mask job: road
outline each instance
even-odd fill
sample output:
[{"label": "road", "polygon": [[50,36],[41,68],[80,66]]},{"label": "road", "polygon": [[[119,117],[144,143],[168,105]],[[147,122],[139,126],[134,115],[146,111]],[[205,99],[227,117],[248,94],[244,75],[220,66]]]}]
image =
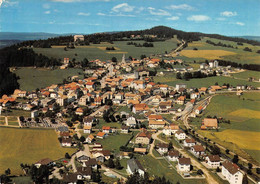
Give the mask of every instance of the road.
[{"label": "road", "polygon": [[[177,148],[178,147],[174,147],[174,149],[179,151],[182,155],[183,156],[187,158],[190,158],[191,160],[192,165],[197,167],[197,168],[202,170],[206,178],[205,178],[208,183],[211,184],[217,184],[219,183],[215,180],[216,179],[212,177],[210,173],[205,167],[192,157],[189,157],[191,156],[187,154],[185,150]],[[152,135],[152,137],[154,140],[149,151],[149,154],[155,158],[155,157],[152,152],[153,148],[154,148],[154,144],[155,140],[159,140],[159,141],[167,144],[169,143],[163,140],[158,137],[159,134],[163,132],[161,130],[159,131],[155,134]]]}]

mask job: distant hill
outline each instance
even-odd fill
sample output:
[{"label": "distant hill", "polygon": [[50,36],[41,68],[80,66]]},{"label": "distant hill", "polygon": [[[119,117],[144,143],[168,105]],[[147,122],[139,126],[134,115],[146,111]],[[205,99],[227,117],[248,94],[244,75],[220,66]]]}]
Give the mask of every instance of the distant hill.
[{"label": "distant hill", "polygon": [[59,34],[45,33],[38,32],[34,33],[18,32],[0,32],[0,40],[22,40],[20,41],[30,40],[47,39],[53,37],[61,36]]},{"label": "distant hill", "polygon": [[0,49],[4,47],[6,47],[17,43],[21,42],[21,40],[0,40]]},{"label": "distant hill", "polygon": [[260,41],[260,36],[236,36],[238,37],[250,40]]}]

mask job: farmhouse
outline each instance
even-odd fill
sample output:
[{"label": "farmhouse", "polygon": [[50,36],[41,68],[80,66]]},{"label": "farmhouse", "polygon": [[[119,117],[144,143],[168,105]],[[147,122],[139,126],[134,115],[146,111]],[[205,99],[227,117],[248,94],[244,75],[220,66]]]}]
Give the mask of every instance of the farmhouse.
[{"label": "farmhouse", "polygon": [[239,169],[239,167],[235,164],[227,160],[222,163],[222,172],[221,172],[223,176],[227,179],[230,184],[242,184],[243,176],[243,175]]},{"label": "farmhouse", "polygon": [[147,104],[136,104],[135,106],[134,104],[133,110],[132,108],[133,113],[144,113],[148,112],[149,108]]},{"label": "farmhouse", "polygon": [[199,106],[195,111],[196,114],[200,114],[202,112],[203,108],[202,106]]},{"label": "farmhouse", "polygon": [[131,116],[132,117],[127,118],[126,123],[127,126],[134,127],[136,126],[136,121],[135,117]]},{"label": "farmhouse", "polygon": [[34,165],[38,168],[42,165],[51,166],[55,165],[55,162],[48,158],[43,158],[45,159],[42,159],[35,163]]},{"label": "farmhouse", "polygon": [[178,167],[179,171],[184,172],[189,172],[190,170],[191,161],[190,158],[179,158],[178,161]]},{"label": "farmhouse", "polygon": [[86,139],[87,144],[88,143],[92,143],[93,139],[94,141],[94,137],[91,133]]},{"label": "farmhouse", "polygon": [[217,129],[218,127],[218,123],[217,119],[209,118],[204,118],[204,121],[203,119],[201,129]]},{"label": "farmhouse", "polygon": [[103,139],[108,136],[107,133],[103,132],[98,132],[96,136],[96,138]]},{"label": "farmhouse", "polygon": [[180,156],[179,151],[176,150],[172,150],[168,152],[168,154],[167,159],[171,161],[177,161],[179,157]]},{"label": "farmhouse", "polygon": [[149,127],[153,129],[162,128],[165,126],[165,121],[163,120],[164,121],[154,120],[149,120]]},{"label": "farmhouse", "polygon": [[145,176],[144,175],[145,170],[144,169],[138,160],[134,159],[131,159],[127,161],[127,172],[130,174],[135,174],[133,173],[138,172],[141,176]]},{"label": "farmhouse", "polygon": [[110,126],[103,126],[102,128],[102,132],[106,133],[109,134],[107,133],[112,133],[112,130]]},{"label": "farmhouse", "polygon": [[143,130],[141,132],[137,134],[135,142],[137,144],[141,143],[139,144],[150,144],[151,138],[152,137],[150,133],[145,129],[141,129]]},{"label": "farmhouse", "polygon": [[72,143],[72,138],[62,138],[61,144],[62,146],[71,147]]},{"label": "farmhouse", "polygon": [[213,168],[219,167],[220,165],[220,160],[221,162],[219,155],[210,155],[208,156],[207,156],[205,160],[208,166],[212,167]]},{"label": "farmhouse", "polygon": [[84,126],[83,132],[87,134],[90,134],[92,130],[92,127],[90,126]]}]

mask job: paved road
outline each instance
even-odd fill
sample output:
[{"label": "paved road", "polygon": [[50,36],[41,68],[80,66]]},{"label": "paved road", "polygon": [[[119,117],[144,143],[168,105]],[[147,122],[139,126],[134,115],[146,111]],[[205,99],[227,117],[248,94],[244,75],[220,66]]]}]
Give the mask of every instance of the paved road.
[{"label": "paved road", "polygon": [[[186,153],[186,151],[182,149],[180,149],[176,147],[174,147],[174,149],[179,151],[182,155],[183,156],[187,158],[190,158],[191,160],[192,165],[197,167],[197,168],[202,170],[206,178],[205,178],[208,183],[211,184],[217,184],[219,183],[215,180],[216,179],[212,177],[210,171],[208,171],[205,167],[192,157],[190,157],[190,155]],[[161,142],[169,144],[167,142],[159,138],[158,135],[162,132],[161,130],[159,131],[155,134],[153,134],[154,136],[153,135],[154,143],[156,139],[160,141]],[[153,148],[149,149],[151,150]],[[154,155],[152,154],[151,154],[152,156]],[[150,154],[150,150],[149,153]]]},{"label": "paved road", "polygon": [[78,171],[77,170],[75,163],[76,154],[75,154],[71,157],[70,161],[67,166],[71,166],[70,165],[72,166],[72,169],[74,173]]}]

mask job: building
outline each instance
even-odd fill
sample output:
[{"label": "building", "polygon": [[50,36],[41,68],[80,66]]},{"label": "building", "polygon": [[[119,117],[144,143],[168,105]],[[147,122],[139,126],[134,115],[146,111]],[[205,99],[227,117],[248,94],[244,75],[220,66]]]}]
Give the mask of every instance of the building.
[{"label": "building", "polygon": [[62,138],[61,144],[62,146],[71,147],[72,145],[72,138]]},{"label": "building", "polygon": [[121,133],[122,133],[126,134],[129,133],[129,126],[122,125],[121,128]]},{"label": "building", "polygon": [[168,154],[167,159],[171,161],[177,161],[180,155],[179,151],[175,150],[172,150],[168,152]]},{"label": "building", "polygon": [[203,119],[201,129],[217,129],[218,127],[218,123],[217,119],[209,118],[204,118],[204,121]]},{"label": "building", "polygon": [[196,114],[200,114],[203,110],[203,107],[201,106],[199,106],[195,111]]},{"label": "building", "polygon": [[103,126],[102,128],[102,132],[106,133],[109,134],[107,133],[112,133],[112,130],[110,126]]},{"label": "building", "polygon": [[175,134],[175,138],[176,136],[177,140],[184,140],[186,136],[186,134],[181,130],[177,131]]},{"label": "building", "polygon": [[83,132],[87,134],[90,134],[92,131],[92,127],[90,126],[84,126]]},{"label": "building", "polygon": [[84,41],[84,36],[82,35],[74,35],[74,42],[80,41]]},{"label": "building", "polygon": [[169,125],[164,127],[163,131],[163,135],[164,134],[168,136],[170,136],[174,134],[179,130],[179,126],[173,123],[172,123]]},{"label": "building", "polygon": [[139,144],[150,144],[151,138],[152,137],[150,133],[151,132],[149,132],[145,129],[144,129],[139,133],[137,134],[135,142],[137,144],[141,143]]},{"label": "building", "polygon": [[187,147],[191,147],[195,145],[196,143],[196,141],[192,138],[186,138],[183,143],[184,146]]},{"label": "building", "polygon": [[149,120],[149,127],[153,129],[163,128],[165,125],[165,121],[163,120],[164,121],[156,120],[151,120],[153,119]]},{"label": "building", "polygon": [[127,161],[127,172],[130,174],[135,174],[133,173],[138,172],[141,176],[145,176],[144,175],[145,170],[144,169],[138,160],[134,159],[131,159]]},{"label": "building", "polygon": [[201,145],[195,145],[191,147],[191,151],[194,155],[198,157],[205,154],[205,148]]},{"label": "building", "polygon": [[158,151],[160,154],[163,154],[168,152],[168,149],[169,145],[164,143],[160,143],[157,145]]},{"label": "building", "polygon": [[178,170],[182,172],[189,172],[190,170],[191,161],[190,158],[179,158],[178,161]]},{"label": "building", "polygon": [[147,104],[135,104],[132,110],[134,114],[135,113],[144,113],[148,112],[149,108]]},{"label": "building", "polygon": [[175,88],[177,91],[182,88],[186,88],[188,86],[185,84],[176,84],[176,87]]},{"label": "building", "polygon": [[211,168],[216,168],[220,166],[220,160],[221,162],[219,155],[210,155],[208,156],[207,156],[205,160],[208,166],[213,167]]},{"label": "building", "polygon": [[42,159],[35,163],[34,165],[38,168],[42,165],[50,166],[54,166],[55,164],[55,162],[48,158],[43,158],[45,159]]},{"label": "building", "polygon": [[136,125],[136,121],[135,117],[131,116],[132,117],[127,118],[126,123],[127,126],[131,127],[135,127]]},{"label": "building", "polygon": [[35,118],[38,117],[39,113],[39,111],[37,110],[35,110],[31,112],[31,118]]},{"label": "building", "polygon": [[240,171],[238,166],[235,164],[227,160],[222,163],[222,175],[227,179],[230,184],[242,184],[243,176],[242,172]]},{"label": "building", "polygon": [[96,136],[96,138],[103,139],[108,136],[107,133],[103,132],[98,132]]}]

